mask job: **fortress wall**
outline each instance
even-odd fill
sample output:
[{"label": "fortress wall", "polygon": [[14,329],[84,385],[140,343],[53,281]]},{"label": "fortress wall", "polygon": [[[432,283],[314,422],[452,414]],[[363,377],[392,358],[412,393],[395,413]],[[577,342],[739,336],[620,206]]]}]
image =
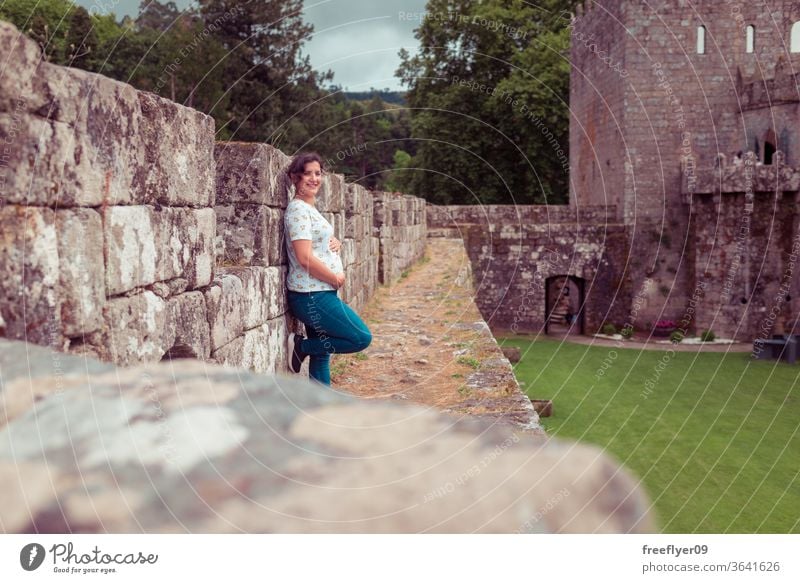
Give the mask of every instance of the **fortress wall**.
[{"label": "fortress wall", "polygon": [[795,324],[800,304],[797,299],[798,283],[796,265],[800,244],[796,222],[797,192],[783,194],[777,198],[770,194],[757,194],[754,203],[755,211],[748,215],[744,211],[746,203],[744,193],[696,196],[694,202],[694,218],[697,255],[695,260],[697,299],[695,309],[697,330],[711,329],[719,336],[747,341],[757,337],[769,338],[774,334],[790,333]]},{"label": "fortress wall", "polygon": [[201,358],[209,356],[208,326],[204,318],[185,320],[187,311],[205,311],[201,289],[212,281],[214,265],[213,244],[215,238],[213,141],[214,123],[210,117],[102,76],[40,62],[39,47],[8,24],[0,22],[0,43],[6,56],[0,84],[1,197],[0,216],[0,269],[5,276],[0,284],[0,330],[3,335],[76,352],[87,352],[121,364],[160,358],[192,330],[191,349]]},{"label": "fortress wall", "polygon": [[773,165],[756,164],[753,155],[747,155],[742,165],[723,161],[720,167],[702,169],[705,179],[696,183],[692,201],[693,295],[697,330],[712,329],[719,335],[744,340],[792,332],[800,307],[798,296],[800,281],[796,274],[800,240],[797,212],[800,171],[782,164],[783,153],[778,152]]},{"label": "fortress wall", "polygon": [[[7,23],[0,23],[0,46],[7,59],[0,76],[0,272],[0,336],[51,346],[56,350],[87,354],[122,365],[189,357],[268,372],[285,370],[285,341],[290,329],[303,329],[287,312],[285,290],[287,262],[283,232],[283,211],[290,195],[284,172],[290,157],[266,144],[216,143],[213,119],[197,111],[99,75],[42,62],[38,46]],[[343,241],[342,257],[348,279],[340,297],[360,310],[378,285],[381,263],[393,278],[424,253],[425,223],[423,201],[412,197],[391,198],[391,221],[373,220],[373,211],[384,204],[386,193],[374,194],[335,175],[327,175],[319,195],[318,208],[334,226],[336,237]]]},{"label": "fortress wall", "polygon": [[624,20],[621,7],[616,3],[605,2],[605,6],[595,6],[590,16],[579,16],[570,23],[570,59],[572,66],[570,81],[570,199],[573,205],[613,205],[621,214],[624,209],[625,176],[624,169],[630,146],[625,143],[623,130],[625,99],[626,58],[625,45],[616,40],[625,36]]},{"label": "fortress wall", "polygon": [[[798,70],[800,53],[789,53],[789,37],[792,24],[800,19],[800,4],[787,0],[771,3],[768,12],[759,3],[711,2],[698,6],[675,0],[654,5],[630,0],[590,0],[572,24],[571,125],[572,178],[579,202],[605,202],[595,199],[608,190],[614,176],[625,176],[622,211],[625,222],[645,218],[661,219],[671,207],[680,207],[680,160],[690,154],[703,164],[713,160],[717,153],[726,154],[753,146],[755,136],[741,122],[742,109],[752,101],[753,86],[746,83]],[[606,158],[591,174],[586,165],[594,164],[594,155],[586,150],[584,129],[597,126],[607,133],[599,136]],[[758,95],[772,94],[773,102],[785,99],[787,90],[798,100],[796,84],[760,82],[754,90]],[[755,25],[755,52],[746,53],[745,27]],[[702,25],[706,28],[705,54],[697,53],[697,28]],[[619,61],[624,69],[624,75],[616,65]],[[622,142],[614,136],[621,130]]]},{"label": "fortress wall", "polygon": [[397,280],[408,267],[424,255],[428,224],[427,211],[430,206],[422,199],[408,195],[396,193],[380,192],[375,195],[374,232],[378,238],[380,250],[377,270],[380,284],[389,284]]},{"label": "fortress wall", "polygon": [[[616,213],[616,208],[603,205],[586,205],[582,206],[564,205],[436,205],[428,204],[427,209],[427,224],[429,229],[457,229],[466,224],[488,224],[509,225],[532,224],[540,226],[564,223],[611,223]],[[442,233],[432,232],[434,236]]]},{"label": "fortress wall", "polygon": [[[799,70],[800,54],[789,52],[790,26],[800,18],[800,4],[786,0],[771,3],[768,11],[760,4],[731,1],[696,4],[675,0],[655,5],[629,0],[590,0],[572,25],[571,122],[571,156],[573,188],[578,201],[597,202],[609,191],[609,177],[624,177],[624,186],[618,191],[621,220],[631,226],[631,247],[643,250],[630,263],[635,293],[643,298],[640,312],[645,320],[681,319],[694,286],[694,266],[689,264],[697,238],[689,227],[689,199],[681,195],[682,161],[689,159],[684,170],[694,182],[707,180],[700,169],[711,165],[718,154],[752,149],[758,139],[761,155],[766,131],[773,129],[791,164],[796,155],[790,151],[796,141],[796,109],[790,102],[798,98],[796,83],[780,80],[788,72]],[[601,136],[606,159],[602,172],[592,166],[593,154],[588,151],[581,128],[606,125],[606,133],[611,133],[609,117],[612,113],[620,118],[621,140],[614,135]],[[599,58],[597,50],[607,49],[624,55],[624,76]],[[747,25],[755,26],[755,51],[747,54],[745,43]],[[706,29],[705,55],[697,52],[697,28],[702,24]],[[755,111],[753,104],[780,104]],[[597,100],[606,100],[605,108],[592,109]],[[593,33],[596,45],[580,42]]]},{"label": "fortress wall", "polygon": [[584,279],[585,303],[583,309],[584,331],[589,334],[597,332],[605,321],[620,325],[627,321],[631,297],[630,282],[625,272],[629,259],[628,229],[623,225],[608,222],[606,217],[615,215],[614,207],[532,206],[440,206],[428,205],[428,227],[431,235],[463,237],[471,262],[477,305],[487,323],[495,329],[543,333],[546,319],[546,283],[548,278],[563,275]]}]

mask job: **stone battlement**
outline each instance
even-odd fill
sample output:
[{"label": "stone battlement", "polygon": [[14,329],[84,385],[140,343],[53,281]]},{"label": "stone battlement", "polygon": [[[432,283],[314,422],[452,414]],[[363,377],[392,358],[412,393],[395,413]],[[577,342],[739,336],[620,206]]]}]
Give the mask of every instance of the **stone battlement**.
[{"label": "stone battlement", "polygon": [[746,110],[762,108],[770,108],[777,105],[800,103],[800,91],[798,91],[800,73],[795,72],[787,63],[785,59],[780,58],[776,64],[773,77],[768,79],[757,78],[743,81],[739,72],[739,82],[736,87],[742,110]]},{"label": "stone battlement", "polygon": [[781,152],[775,152],[773,164],[765,165],[757,161],[753,152],[748,152],[740,159],[730,159],[722,155],[717,156],[717,165],[695,168],[692,161],[682,160],[682,194],[690,196],[694,194],[755,193],[778,193],[800,190],[800,168],[787,167],[783,162],[784,157]]},{"label": "stone battlement", "polygon": [[[285,299],[286,255],[283,233],[283,211],[290,197],[285,172],[291,158],[269,145],[214,141],[214,120],[203,113],[102,76],[42,62],[39,47],[8,23],[0,22],[0,41],[7,63],[0,76],[0,246],[0,335],[125,365],[188,357],[266,372],[285,371],[285,339],[301,325],[288,314]],[[356,309],[362,308],[379,283],[390,283],[423,254],[426,236],[425,201],[411,196],[369,191],[335,174],[326,176],[318,198],[318,209],[335,226],[347,279],[340,296]]]}]

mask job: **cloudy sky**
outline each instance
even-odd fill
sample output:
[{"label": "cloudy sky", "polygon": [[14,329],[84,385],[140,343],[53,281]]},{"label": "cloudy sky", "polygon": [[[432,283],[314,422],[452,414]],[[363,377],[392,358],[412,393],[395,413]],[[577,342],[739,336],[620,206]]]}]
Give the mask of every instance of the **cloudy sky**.
[{"label": "cloudy sky", "polygon": [[[393,75],[399,63],[398,52],[402,46],[414,53],[418,44],[413,35],[413,30],[419,23],[419,13],[424,11],[426,0],[304,0],[305,12],[304,19],[314,25],[314,35],[304,44],[304,53],[309,55],[313,66],[319,70],[333,70],[334,82],[351,91],[367,90],[372,87],[381,89],[387,87],[394,90],[404,89]],[[79,4],[98,13],[113,11],[120,18],[125,15],[138,13],[139,0],[75,0]],[[190,0],[174,0],[181,9],[191,4]]]}]

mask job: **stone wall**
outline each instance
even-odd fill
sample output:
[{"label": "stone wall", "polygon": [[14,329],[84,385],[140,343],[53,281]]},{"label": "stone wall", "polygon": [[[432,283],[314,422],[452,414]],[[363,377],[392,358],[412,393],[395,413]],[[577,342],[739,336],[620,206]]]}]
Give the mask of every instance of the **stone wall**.
[{"label": "stone wall", "polygon": [[[800,65],[800,54],[788,52],[791,26],[800,19],[800,4],[790,0],[772,2],[768,11],[761,4],[738,1],[701,3],[700,7],[676,0],[652,4],[629,0],[590,0],[579,6],[570,24],[571,44],[570,136],[572,205],[611,203],[617,205],[619,221],[629,226],[630,246],[634,250],[629,268],[639,321],[682,320],[692,310],[698,274],[705,266],[693,263],[695,244],[706,245],[713,241],[715,229],[725,232],[727,225],[719,222],[723,214],[702,216],[712,224],[698,225],[690,215],[693,202],[681,183],[700,183],[714,181],[713,163],[720,153],[729,158],[733,152],[757,149],[763,160],[765,139],[774,134],[788,164],[797,165],[800,134],[797,118],[799,96],[794,73]],[[745,27],[755,26],[755,51],[747,53]],[[699,26],[705,26],[705,53],[698,54],[697,42]],[[750,323],[738,331],[743,339],[757,334]],[[704,277],[719,279],[726,277],[725,271],[710,271]],[[777,272],[759,272],[768,280],[782,277]],[[747,274],[738,271],[735,276],[743,286]],[[778,266],[765,256],[766,270]],[[733,255],[731,247],[722,253]]]},{"label": "stone wall", "polygon": [[[38,46],[9,24],[0,22],[0,45],[6,60],[0,79],[0,269],[6,276],[0,282],[0,336],[53,346],[59,350],[88,354],[122,365],[189,357],[270,372],[285,370],[285,341],[289,331],[300,326],[286,311],[285,284],[287,261],[283,231],[283,211],[291,194],[284,172],[290,157],[266,144],[214,143],[214,120],[199,112],[104,77],[42,62]],[[343,244],[341,252],[347,279],[340,296],[359,311],[380,282],[389,282],[422,255],[425,242],[425,207],[420,199],[370,192],[356,184],[346,184],[341,175],[327,175],[317,205]]]},{"label": "stone wall", "polygon": [[505,424],[438,413],[430,407],[357,399],[296,377],[265,376],[189,360],[121,368],[90,358],[64,355],[50,349],[0,338],[0,531],[7,533],[218,533],[420,533],[529,533],[655,532],[656,526],[651,505],[638,481],[596,446],[536,438]]},{"label": "stone wall", "polygon": [[606,218],[616,213],[614,207],[596,206],[581,207],[565,206],[514,206],[494,205],[472,206],[428,206],[428,226],[432,235],[457,235],[463,237],[472,266],[477,305],[488,324],[494,329],[541,333],[545,331],[546,309],[546,284],[549,277],[570,276],[582,279],[584,292],[582,325],[585,333],[595,333],[607,320],[618,324],[626,321],[631,293],[630,282],[625,272],[630,252],[627,229],[624,225],[608,223]]},{"label": "stone wall", "polygon": [[[603,10],[598,9],[592,18],[579,18],[570,25],[571,45],[570,55],[571,67],[569,108],[570,118],[569,150],[570,156],[570,204],[587,205],[613,205],[621,217],[626,210],[624,198],[626,175],[622,170],[630,165],[623,130],[623,110],[625,106],[625,60],[627,54],[625,44],[617,40],[625,36],[622,8],[618,3],[607,3]],[[597,59],[597,53],[603,51],[607,60]]]},{"label": "stone wall", "polygon": [[800,312],[800,279],[796,272],[798,255],[800,251],[800,219],[797,214],[800,171],[782,164],[783,155],[778,151],[774,165],[756,165],[754,156],[746,156],[742,165],[734,165],[722,158],[716,168],[703,168],[701,174],[704,178],[692,186],[692,226],[693,306],[697,330],[710,329],[725,337],[747,340],[757,337],[768,338],[773,334],[791,333]]},{"label": "stone wall", "polygon": [[[717,154],[752,148],[754,139],[764,140],[741,124],[741,110],[754,104],[753,92],[770,95],[773,104],[793,95],[797,99],[797,84],[769,82],[783,71],[798,71],[800,54],[788,52],[791,25],[800,19],[800,5],[792,0],[771,1],[769,11],[756,2],[708,2],[699,7],[677,0],[672,0],[653,5],[632,0],[589,0],[572,23],[572,63],[570,106],[572,112],[570,144],[575,200],[582,204],[599,204],[607,200],[603,193],[622,197],[619,210],[626,222],[646,217],[659,218],[680,207],[680,159],[691,156],[712,160]],[[745,28],[748,24],[756,27],[755,53],[745,52]],[[706,53],[697,53],[697,27],[706,26]],[[762,79],[754,88],[741,80]],[[621,192],[617,188],[619,177],[625,177]],[[622,63],[623,73],[608,64]],[[796,126],[787,128],[797,140]]]},{"label": "stone wall", "polygon": [[427,235],[427,206],[424,200],[412,196],[395,193],[381,192],[375,197],[374,232],[379,236],[380,251],[378,270],[379,283],[388,284],[400,277],[409,264],[421,258],[424,254]]},{"label": "stone wall", "polygon": [[215,125],[210,117],[102,76],[40,62],[39,47],[5,23],[0,23],[0,45],[6,58],[0,82],[0,140],[3,145],[0,220],[0,270],[6,275],[0,283],[0,326],[3,335],[77,352],[87,352],[121,364],[158,359],[177,346],[202,358],[209,357],[209,333],[206,318],[187,315],[206,312],[202,289],[212,281],[214,264],[213,245],[215,236],[213,138]]}]

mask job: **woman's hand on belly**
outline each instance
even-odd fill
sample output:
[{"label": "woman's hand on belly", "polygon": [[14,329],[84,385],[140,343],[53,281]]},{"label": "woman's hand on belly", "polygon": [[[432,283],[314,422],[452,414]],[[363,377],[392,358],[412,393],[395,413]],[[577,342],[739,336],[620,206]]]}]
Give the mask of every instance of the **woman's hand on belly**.
[{"label": "woman's hand on belly", "polygon": [[331,237],[329,244],[329,249],[338,254],[341,248],[341,242],[337,239],[335,237]]}]

